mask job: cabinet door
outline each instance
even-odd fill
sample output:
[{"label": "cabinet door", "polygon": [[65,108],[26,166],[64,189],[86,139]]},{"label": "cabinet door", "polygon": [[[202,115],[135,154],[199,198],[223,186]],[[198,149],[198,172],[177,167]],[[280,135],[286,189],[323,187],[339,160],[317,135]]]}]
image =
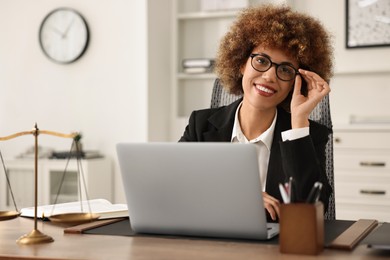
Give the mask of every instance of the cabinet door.
[{"label": "cabinet door", "polygon": [[[12,195],[14,196],[16,205],[19,210],[24,207],[29,207],[34,206],[35,202],[35,179],[34,160],[22,160],[20,161],[8,161],[4,163],[6,167],[9,181],[11,186],[11,190],[7,183],[5,175],[3,169],[1,172],[1,206],[0,210],[16,210],[13,202]],[[38,202],[42,194],[38,193]],[[40,186],[40,179],[38,179],[38,189]],[[12,188],[12,194],[10,193]],[[38,164],[39,169],[40,164]]]},{"label": "cabinet door", "polygon": [[[20,167],[16,168],[8,169],[8,175],[12,190],[15,200],[16,206],[20,209],[24,207],[29,207],[34,206],[34,170],[30,167]],[[10,209],[14,207],[13,201],[11,196],[11,192],[8,186],[6,188],[6,207]]]},{"label": "cabinet door", "polygon": [[42,174],[44,177],[43,181],[44,193],[43,201],[44,205],[56,203],[72,202],[82,200],[103,198],[112,201],[112,181],[111,168],[109,160],[105,158],[98,158],[100,159],[81,160],[78,166],[76,159],[71,159],[67,165],[67,160],[49,160],[43,165]]},{"label": "cabinet door", "polygon": [[[48,160],[44,165],[42,171],[44,185],[44,197],[43,204],[47,205],[60,203],[71,202],[82,200],[86,200],[87,196],[85,190],[86,185],[84,182],[87,178],[79,173],[80,166],[77,165],[77,159],[72,159],[68,160]],[[81,164],[82,162],[81,168],[88,167],[84,165],[89,163],[87,161],[82,159]],[[83,170],[82,174],[87,175],[88,173]]]},{"label": "cabinet door", "polygon": [[48,177],[49,184],[47,188],[48,188],[48,195],[47,199],[49,200],[47,204],[53,204],[70,202],[79,201],[79,177],[77,171],[78,170],[70,169],[65,172],[65,174],[63,170],[53,169],[49,169],[47,173]]}]

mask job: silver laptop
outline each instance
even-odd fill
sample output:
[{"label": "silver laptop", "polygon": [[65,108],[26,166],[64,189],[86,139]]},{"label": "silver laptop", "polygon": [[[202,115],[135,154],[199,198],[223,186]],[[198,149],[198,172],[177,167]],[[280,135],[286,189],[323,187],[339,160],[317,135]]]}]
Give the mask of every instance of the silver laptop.
[{"label": "silver laptop", "polygon": [[138,233],[177,235],[264,240],[275,236],[279,231],[278,224],[267,224],[258,169],[258,161],[256,149],[252,144],[214,143],[118,143],[117,151],[122,178],[128,206],[131,228]]}]

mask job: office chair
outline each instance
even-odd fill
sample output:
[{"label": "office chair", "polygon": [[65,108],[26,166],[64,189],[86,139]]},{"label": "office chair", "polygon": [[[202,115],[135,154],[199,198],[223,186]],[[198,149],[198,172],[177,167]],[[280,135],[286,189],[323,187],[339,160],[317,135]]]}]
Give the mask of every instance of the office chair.
[{"label": "office chair", "polygon": [[[333,154],[333,133],[330,133],[328,142],[325,149],[326,155],[326,173],[330,184],[333,190],[333,193],[329,199],[329,203],[327,211],[325,215],[325,219],[331,220],[335,219],[335,200],[334,193],[335,195],[334,184],[334,177]],[[223,87],[219,79],[216,79],[213,87],[211,101],[211,108],[214,108],[227,105],[233,102],[241,97],[241,96],[228,93]],[[326,126],[330,129],[332,129],[332,123],[330,111],[329,96],[328,94],[315,108],[310,115],[310,119]]]}]

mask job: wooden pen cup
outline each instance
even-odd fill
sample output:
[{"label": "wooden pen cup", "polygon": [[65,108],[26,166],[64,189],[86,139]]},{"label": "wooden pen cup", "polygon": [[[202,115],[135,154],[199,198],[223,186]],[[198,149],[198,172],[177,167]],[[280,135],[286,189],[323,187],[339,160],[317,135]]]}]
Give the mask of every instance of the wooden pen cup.
[{"label": "wooden pen cup", "polygon": [[316,255],[323,251],[324,245],[324,215],[323,217],[324,208],[322,202],[317,202],[313,204],[307,203],[300,203],[282,204],[280,210],[280,231],[279,240],[281,253]]}]

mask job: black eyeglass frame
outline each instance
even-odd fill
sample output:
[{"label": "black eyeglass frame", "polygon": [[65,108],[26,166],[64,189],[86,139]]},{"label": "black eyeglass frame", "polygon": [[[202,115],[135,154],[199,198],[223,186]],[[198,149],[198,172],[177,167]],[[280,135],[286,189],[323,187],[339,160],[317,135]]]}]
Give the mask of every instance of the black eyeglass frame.
[{"label": "black eyeglass frame", "polygon": [[[277,78],[283,81],[289,81],[294,80],[296,75],[300,75],[299,71],[290,64],[288,63],[283,63],[285,62],[279,63],[279,64],[272,61],[267,55],[260,53],[254,53],[250,54],[252,68],[259,72],[265,72],[269,70],[274,64],[276,68],[276,74]],[[270,65],[267,69],[263,70],[262,71],[256,68],[255,67],[253,64],[253,58],[258,57],[256,56],[260,56],[265,58],[269,60],[270,64]],[[287,66],[292,68],[293,69],[295,73],[293,77],[290,79],[282,79],[278,74],[278,68],[282,65]]]}]

